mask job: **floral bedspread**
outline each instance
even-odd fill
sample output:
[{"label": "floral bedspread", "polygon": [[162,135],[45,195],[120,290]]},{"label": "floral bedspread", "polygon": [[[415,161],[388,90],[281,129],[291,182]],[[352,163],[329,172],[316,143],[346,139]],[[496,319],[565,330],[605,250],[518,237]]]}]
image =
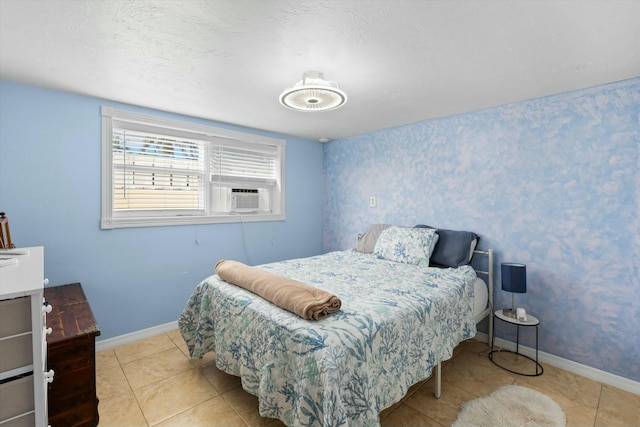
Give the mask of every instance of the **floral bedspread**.
[{"label": "floral bedspread", "polygon": [[313,257],[261,265],[263,269],[327,290],[342,299],[342,310],[318,321],[307,321],[241,288],[222,281],[215,275],[208,277],[197,286],[179,319],[179,327],[192,357],[198,358],[210,351],[215,351],[217,368],[240,377],[244,390],[259,397],[259,409],[262,416],[281,419],[287,426],[379,426],[379,412],[400,400],[413,384],[427,378],[436,364],[451,357],[453,349],[462,341],[475,336],[476,326],[472,315],[474,271],[469,265],[453,269],[441,269],[417,266],[378,259],[372,255],[351,251],[339,251]]}]

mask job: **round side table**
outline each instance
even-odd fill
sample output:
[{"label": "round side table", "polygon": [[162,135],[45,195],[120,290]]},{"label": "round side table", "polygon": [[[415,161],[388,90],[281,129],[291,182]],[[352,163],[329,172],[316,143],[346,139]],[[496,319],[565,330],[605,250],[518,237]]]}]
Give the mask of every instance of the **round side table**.
[{"label": "round side table", "polygon": [[[504,315],[502,310],[496,310],[493,314],[495,324],[495,319],[498,319],[506,323],[516,325],[517,331],[516,350],[515,351],[500,349],[502,350],[494,350],[495,330],[492,336],[491,349],[489,355],[489,359],[498,366],[508,371],[519,375],[530,376],[538,376],[543,374],[543,367],[538,361],[538,326],[540,322],[537,318],[527,313],[527,320],[523,321],[513,318]],[[506,352],[518,355],[528,359],[535,363],[536,368],[535,373],[531,374],[515,371],[498,363],[498,361],[494,360],[493,353]],[[535,359],[532,358],[519,352],[519,337],[520,327],[535,327]]]}]

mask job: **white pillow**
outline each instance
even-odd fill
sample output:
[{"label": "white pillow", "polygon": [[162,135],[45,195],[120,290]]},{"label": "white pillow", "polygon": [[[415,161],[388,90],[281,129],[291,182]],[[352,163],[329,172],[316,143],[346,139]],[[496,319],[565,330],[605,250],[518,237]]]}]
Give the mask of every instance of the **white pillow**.
[{"label": "white pillow", "polygon": [[381,232],[391,226],[388,224],[373,224],[368,227],[365,233],[361,236],[359,236],[355,250],[359,252],[368,253],[373,253],[375,246]]}]

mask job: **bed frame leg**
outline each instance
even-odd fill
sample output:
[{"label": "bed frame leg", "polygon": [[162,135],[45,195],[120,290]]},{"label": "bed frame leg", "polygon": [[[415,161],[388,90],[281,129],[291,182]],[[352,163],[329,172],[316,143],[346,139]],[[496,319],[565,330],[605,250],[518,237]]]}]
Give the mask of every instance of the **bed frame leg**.
[{"label": "bed frame leg", "polygon": [[435,388],[435,398],[438,399],[441,397],[441,363],[439,362],[436,366]]}]

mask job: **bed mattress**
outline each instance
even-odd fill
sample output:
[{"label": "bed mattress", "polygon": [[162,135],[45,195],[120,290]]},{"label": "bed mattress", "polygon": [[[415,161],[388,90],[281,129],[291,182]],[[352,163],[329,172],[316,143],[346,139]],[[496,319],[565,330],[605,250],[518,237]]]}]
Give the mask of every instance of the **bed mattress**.
[{"label": "bed mattress", "polygon": [[436,364],[451,357],[455,346],[476,334],[473,303],[475,272],[470,266],[448,269],[421,267],[378,259],[371,255],[348,250],[307,258],[262,265],[265,270],[321,288],[340,297],[343,309],[319,321],[305,320],[276,306],[244,289],[224,282],[215,275],[208,277],[196,287],[179,320],[179,327],[193,358],[215,350],[217,367],[230,374],[241,377],[243,389],[259,397],[260,415],[279,419],[289,426],[379,425],[379,412],[400,400],[414,383],[428,378]]},{"label": "bed mattress", "polygon": [[476,277],[474,284],[473,310],[473,315],[476,319],[487,307],[488,301],[488,289],[486,284],[482,278]]}]

